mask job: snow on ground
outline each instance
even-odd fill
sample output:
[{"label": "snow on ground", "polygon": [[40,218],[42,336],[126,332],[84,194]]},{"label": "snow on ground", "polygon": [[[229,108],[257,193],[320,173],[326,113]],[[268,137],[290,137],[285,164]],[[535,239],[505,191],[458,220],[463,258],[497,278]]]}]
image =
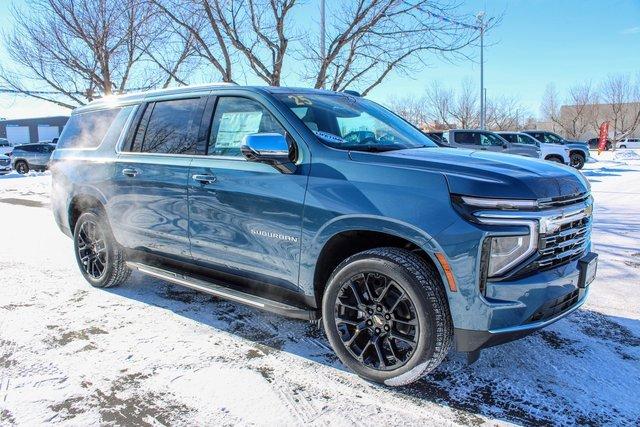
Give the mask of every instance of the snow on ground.
[{"label": "snow on ground", "polygon": [[615,424],[638,425],[640,418],[640,154],[628,149],[596,156],[583,171],[591,182],[595,200],[594,249],[600,253],[599,271],[588,302],[574,314],[522,340],[485,350],[477,363],[467,367],[463,357],[453,352],[435,372],[409,387],[391,389],[367,383],[346,370],[334,356],[323,334],[307,323],[276,316],[136,274],[123,287],[108,290],[92,289],[81,277],[74,260],[71,241],[57,230],[48,205],[49,174],[22,177],[12,174],[0,178],[0,425],[55,423],[82,425],[98,423],[147,425],[180,424],[369,425],[373,423],[418,425],[543,424]]}]

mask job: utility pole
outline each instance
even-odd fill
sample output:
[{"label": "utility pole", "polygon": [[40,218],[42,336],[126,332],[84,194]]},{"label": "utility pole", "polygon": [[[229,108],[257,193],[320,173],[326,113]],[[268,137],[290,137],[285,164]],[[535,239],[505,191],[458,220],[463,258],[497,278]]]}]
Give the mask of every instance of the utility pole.
[{"label": "utility pole", "polygon": [[[325,17],[325,0],[320,0],[320,48],[321,60],[324,61],[325,59],[326,53],[325,38],[326,40]],[[323,80],[322,85],[323,90],[325,85]]]},{"label": "utility pole", "polygon": [[480,30],[480,129],[485,130],[485,100],[484,77],[484,62],[483,55],[484,45],[483,41],[484,33],[484,21],[485,13],[486,12],[482,11],[477,14],[477,18]]}]

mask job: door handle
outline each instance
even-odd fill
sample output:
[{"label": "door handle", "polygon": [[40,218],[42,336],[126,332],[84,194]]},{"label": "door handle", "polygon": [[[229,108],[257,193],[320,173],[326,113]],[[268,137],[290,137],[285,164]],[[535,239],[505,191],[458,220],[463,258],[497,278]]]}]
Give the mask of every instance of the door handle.
[{"label": "door handle", "polygon": [[122,170],[122,174],[125,176],[130,177],[134,177],[139,174],[139,171],[136,169],[130,168],[126,168]]},{"label": "door handle", "polygon": [[217,178],[213,175],[203,174],[196,174],[192,176],[193,180],[200,182],[202,184],[211,184],[215,182]]}]

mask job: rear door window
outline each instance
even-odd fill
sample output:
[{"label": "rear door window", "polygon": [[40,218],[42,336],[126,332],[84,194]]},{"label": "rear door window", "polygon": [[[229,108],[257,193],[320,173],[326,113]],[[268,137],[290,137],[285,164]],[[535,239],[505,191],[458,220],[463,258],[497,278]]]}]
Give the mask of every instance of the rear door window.
[{"label": "rear door window", "polygon": [[476,132],[456,131],[454,134],[454,138],[455,142],[459,144],[470,145],[480,145],[480,135]]},{"label": "rear door window", "polygon": [[196,135],[202,109],[201,98],[189,98],[154,102],[147,105],[134,136],[131,152],[168,154],[196,154]]},{"label": "rear door window", "polygon": [[519,143],[517,135],[513,134],[501,134],[500,136],[509,142],[514,143]]},{"label": "rear door window", "polygon": [[113,109],[96,111],[72,115],[65,126],[57,144],[57,148],[94,148],[100,145],[105,135],[116,117],[121,110],[119,107]]}]

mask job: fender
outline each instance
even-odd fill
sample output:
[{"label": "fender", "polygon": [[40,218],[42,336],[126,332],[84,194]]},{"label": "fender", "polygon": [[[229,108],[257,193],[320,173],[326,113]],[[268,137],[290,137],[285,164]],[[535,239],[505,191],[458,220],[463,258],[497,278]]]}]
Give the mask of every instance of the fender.
[{"label": "fender", "polygon": [[328,222],[319,229],[314,236],[303,237],[303,248],[301,256],[301,262],[299,284],[305,293],[314,294],[314,279],[317,267],[316,263],[323,249],[329,240],[338,234],[349,231],[373,231],[387,234],[410,241],[423,250],[434,260],[442,277],[443,272],[435,259],[434,253],[439,251],[439,247],[431,235],[423,230],[413,225],[387,217],[372,215],[354,214],[356,215],[345,215],[337,217]]}]

